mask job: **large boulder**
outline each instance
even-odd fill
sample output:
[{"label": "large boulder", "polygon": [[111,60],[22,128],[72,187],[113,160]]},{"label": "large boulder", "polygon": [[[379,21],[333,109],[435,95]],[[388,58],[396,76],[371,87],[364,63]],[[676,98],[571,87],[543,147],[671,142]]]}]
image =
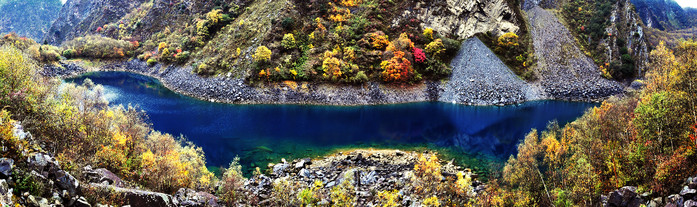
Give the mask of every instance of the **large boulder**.
[{"label": "large boulder", "polygon": [[52,181],[62,190],[66,190],[71,198],[79,194],[79,181],[67,172],[61,169],[59,164],[54,158],[47,154],[43,153],[32,153],[29,157],[27,162],[30,170],[34,172],[39,176],[43,178],[48,179]]},{"label": "large boulder", "polygon": [[108,170],[104,168],[92,169],[91,166],[86,166],[83,170],[83,176],[84,174],[86,180],[93,183],[97,183],[111,185],[118,187],[124,187],[122,179],[120,178],[115,174]]},{"label": "large boulder", "polygon": [[621,188],[610,193],[607,202],[607,206],[614,207],[637,207],[644,203],[643,199],[640,198],[636,192],[637,188],[633,186],[626,186]]},{"label": "large boulder", "polygon": [[218,203],[218,198],[210,193],[202,192],[198,192],[194,190],[190,189],[181,188],[176,192],[174,198],[179,202],[179,206],[186,207],[216,207],[220,206]]},{"label": "large boulder", "polygon": [[680,195],[674,194],[667,197],[669,198],[666,199],[666,203],[665,207],[682,207],[684,203],[684,200]]},{"label": "large boulder", "polygon": [[90,183],[89,187],[93,188],[100,192],[104,192],[110,194],[116,194],[120,197],[124,199],[125,205],[136,206],[161,207],[171,207],[180,206],[177,200],[173,198],[173,196],[167,194],[147,191],[117,187],[110,185],[101,184],[95,183]]},{"label": "large boulder", "polygon": [[14,160],[13,159],[5,158],[0,158],[0,179],[8,179],[11,175],[12,170],[14,162]]},{"label": "large boulder", "polygon": [[687,186],[685,186],[680,192],[679,194],[686,200],[694,198],[697,193],[697,190],[695,189],[691,189]]}]

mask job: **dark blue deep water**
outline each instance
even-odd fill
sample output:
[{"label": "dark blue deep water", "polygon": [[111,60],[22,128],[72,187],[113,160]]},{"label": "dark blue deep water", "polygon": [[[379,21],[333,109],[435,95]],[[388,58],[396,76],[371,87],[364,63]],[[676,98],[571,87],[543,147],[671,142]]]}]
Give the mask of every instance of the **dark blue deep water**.
[{"label": "dark blue deep water", "polygon": [[147,112],[154,129],[176,135],[183,135],[190,141],[203,148],[210,166],[226,166],[235,156],[239,156],[244,167],[265,166],[269,162],[277,162],[282,156],[286,159],[320,155],[337,148],[365,147],[388,148],[408,148],[413,147],[446,148],[465,154],[482,155],[504,159],[516,152],[516,145],[532,128],[543,129],[551,121],[556,120],[561,124],[574,120],[596,104],[588,103],[557,101],[536,101],[513,106],[469,106],[430,102],[388,105],[339,107],[335,106],[286,105],[237,105],[206,102],[175,93],[162,86],[157,80],[144,76],[122,72],[96,72],[66,81],[81,84],[85,78],[90,78],[93,82],[104,86],[106,96],[112,105],[134,105]]}]

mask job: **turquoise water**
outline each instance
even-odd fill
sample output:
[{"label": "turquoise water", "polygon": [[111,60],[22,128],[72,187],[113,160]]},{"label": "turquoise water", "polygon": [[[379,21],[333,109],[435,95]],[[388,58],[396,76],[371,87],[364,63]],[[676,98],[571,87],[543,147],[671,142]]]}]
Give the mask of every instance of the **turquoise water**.
[{"label": "turquoise water", "polygon": [[124,72],[96,72],[65,81],[81,84],[85,78],[90,78],[93,82],[104,86],[107,99],[113,104],[134,105],[147,112],[154,129],[176,135],[182,135],[205,150],[208,164],[212,166],[226,166],[235,156],[239,156],[244,168],[265,167],[268,162],[278,162],[282,157],[287,159],[320,156],[333,150],[362,147],[415,149],[420,148],[445,149],[456,157],[460,155],[490,157],[504,159],[516,152],[516,144],[533,128],[543,129],[550,121],[556,120],[561,124],[574,120],[596,104],[576,102],[554,101],[536,101],[513,106],[469,106],[430,102],[391,105],[357,106],[264,105],[237,105],[205,102],[175,93],[162,86],[156,79]]}]

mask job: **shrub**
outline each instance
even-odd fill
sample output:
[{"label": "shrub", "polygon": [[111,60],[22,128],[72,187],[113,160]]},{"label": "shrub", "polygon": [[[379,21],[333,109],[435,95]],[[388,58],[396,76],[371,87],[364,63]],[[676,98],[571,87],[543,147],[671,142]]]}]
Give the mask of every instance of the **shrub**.
[{"label": "shrub", "polygon": [[381,50],[386,48],[389,44],[388,36],[383,33],[384,32],[379,31],[378,32],[367,34],[368,38],[369,37],[371,45],[376,49],[377,49]]},{"label": "shrub", "polygon": [[423,32],[423,35],[429,39],[433,39],[433,36],[434,32],[432,28],[425,28]]},{"label": "shrub", "polygon": [[516,33],[508,32],[498,38],[498,43],[497,45],[502,48],[508,49],[519,46],[518,39],[518,35],[514,34]]},{"label": "shrub", "polygon": [[175,54],[175,60],[179,63],[186,63],[190,56],[191,55],[189,51],[183,51],[183,52]]},{"label": "shrub", "polygon": [[206,167],[202,149],[189,142],[176,141],[172,135],[155,132],[151,132],[144,141],[144,148],[149,150],[141,155],[142,162],[141,166],[144,182],[157,191],[169,193],[173,193],[180,188],[209,189],[213,183],[214,176]]},{"label": "shrub", "polygon": [[440,39],[436,39],[427,45],[425,49],[427,53],[433,57],[438,57],[445,52],[445,47],[442,40]]},{"label": "shrub", "polygon": [[368,77],[365,73],[364,71],[359,71],[353,79],[353,82],[356,83],[364,83],[369,81]]},{"label": "shrub", "polygon": [[229,168],[225,169],[222,179],[216,193],[220,196],[221,200],[229,206],[234,206],[236,201],[237,202],[244,198],[244,194],[242,191],[244,184],[245,179],[242,174],[241,167],[239,164],[239,158],[236,156],[230,164]]},{"label": "shrub", "polygon": [[405,82],[409,80],[413,74],[413,69],[410,61],[405,58],[405,53],[401,51],[396,51],[393,56],[390,60],[384,61],[380,64],[383,71],[381,74],[385,82]]},{"label": "shrub", "polygon": [[433,197],[429,197],[425,199],[424,198],[423,204],[424,206],[431,207],[440,207],[441,204],[440,203],[437,196],[431,196]]},{"label": "shrub", "polygon": [[157,64],[157,60],[153,58],[149,58],[151,59],[147,59],[147,64],[150,66],[155,66],[153,65]]},{"label": "shrub", "polygon": [[272,53],[266,46],[259,46],[256,50],[255,54],[253,56],[255,62],[260,63],[269,61],[271,57]]},{"label": "shrub", "polygon": [[413,51],[414,57],[415,62],[418,63],[424,63],[426,60],[426,56],[422,49],[421,49],[414,47]]},{"label": "shrub", "polygon": [[351,183],[351,179],[346,179],[346,177],[342,183],[332,188],[330,192],[330,197],[333,204],[332,206],[343,207],[349,207],[355,205],[355,191],[354,187]]},{"label": "shrub", "polygon": [[386,191],[382,191],[378,192],[377,198],[378,198],[377,202],[378,202],[380,206],[387,207],[396,207],[402,205],[399,201],[400,197],[399,191],[395,190],[390,191],[388,190],[384,190]]},{"label": "shrub", "polygon": [[287,35],[286,33],[283,37],[281,44],[283,47],[284,48],[288,50],[292,49],[296,47],[296,41],[293,34],[289,33]]},{"label": "shrub", "polygon": [[62,54],[63,54],[64,57],[68,58],[72,58],[77,56],[77,52],[73,49],[68,49],[64,50]]},{"label": "shrub", "polygon": [[316,180],[313,185],[308,188],[303,189],[298,195],[298,199],[302,202],[302,206],[315,206],[317,202],[319,202],[322,197],[320,190],[323,188],[323,184],[321,180]]}]

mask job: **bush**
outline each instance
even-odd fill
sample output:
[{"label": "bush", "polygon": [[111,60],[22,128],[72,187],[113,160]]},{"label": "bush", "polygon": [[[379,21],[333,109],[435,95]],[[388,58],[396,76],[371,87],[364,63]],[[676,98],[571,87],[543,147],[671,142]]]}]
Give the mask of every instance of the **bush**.
[{"label": "bush", "polygon": [[158,61],[156,59],[152,58],[148,59],[147,60],[147,64],[150,66],[155,66],[153,65],[157,64]]},{"label": "bush", "polygon": [[190,56],[191,55],[189,51],[183,51],[183,52],[175,54],[175,58],[176,62],[181,63],[179,64],[185,63],[187,62]]},{"label": "bush", "polygon": [[445,50],[445,47],[442,40],[440,39],[436,39],[427,45],[425,49],[426,53],[427,53],[433,57],[440,57],[440,55],[444,54]]},{"label": "bush", "polygon": [[387,82],[405,82],[409,80],[414,75],[414,71],[411,65],[411,62],[404,57],[405,53],[400,51],[396,51],[393,56],[390,60],[384,61],[380,64],[383,71],[381,74],[384,81]]},{"label": "bush", "polygon": [[253,56],[255,62],[259,63],[268,62],[271,58],[272,52],[267,47],[263,46],[259,46],[256,50],[255,54]]},{"label": "bush", "polygon": [[239,164],[239,158],[236,156],[230,164],[229,168],[225,169],[222,179],[219,186],[217,190],[217,195],[219,195],[222,201],[229,206],[234,206],[235,202],[239,202],[244,198],[244,194],[242,191],[244,184],[245,179],[242,174],[241,167]]},{"label": "bush", "polygon": [[77,56],[77,52],[73,49],[67,49],[63,51],[63,56],[68,59],[73,58]]},{"label": "bush", "polygon": [[281,44],[283,47],[284,48],[288,50],[292,49],[296,47],[296,42],[293,34],[289,33],[287,35],[286,33],[283,37]]}]

